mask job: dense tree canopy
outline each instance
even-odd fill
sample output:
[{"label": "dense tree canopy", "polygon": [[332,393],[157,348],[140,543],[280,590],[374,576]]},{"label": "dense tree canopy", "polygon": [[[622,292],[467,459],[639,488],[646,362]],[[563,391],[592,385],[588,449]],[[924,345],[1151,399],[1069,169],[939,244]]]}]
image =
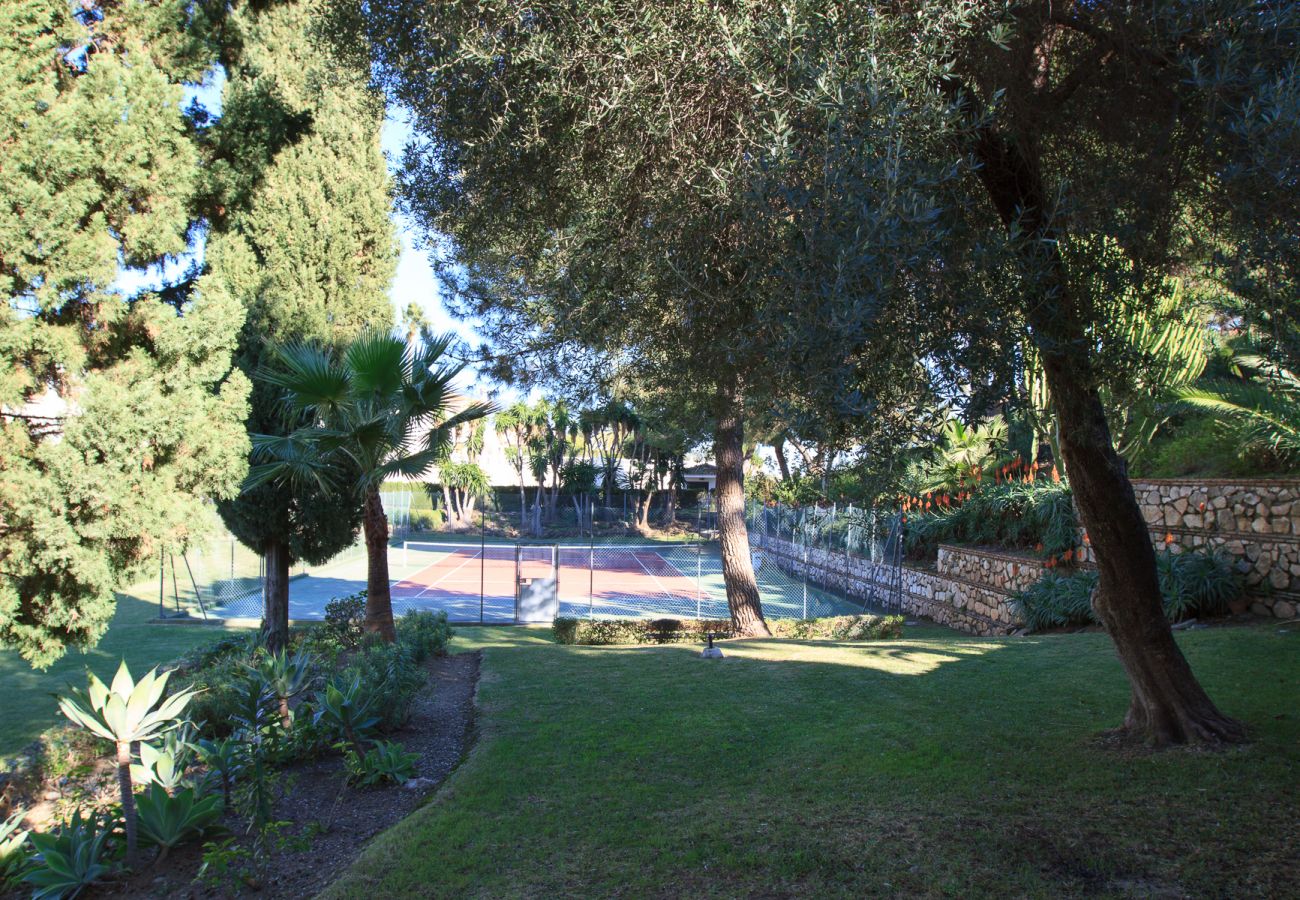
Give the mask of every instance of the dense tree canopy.
[{"label": "dense tree canopy", "polygon": [[114,608],[113,589],[169,546],[183,545],[204,520],[204,497],[233,495],[245,471],[247,380],[229,367],[244,310],[220,281],[200,278],[187,299],[169,303],[150,293],[129,298],[111,289],[120,263],[139,267],[187,249],[201,158],[181,109],[182,82],[195,80],[208,64],[209,46],[202,40],[204,7],[129,1],[106,10],[102,20],[83,25],[64,2],[5,2],[0,5],[0,279],[6,299],[0,320],[0,639],[36,664],[49,664],[70,645],[92,645],[105,630]]},{"label": "dense tree canopy", "polygon": [[[227,25],[240,39],[228,55],[221,117],[207,136],[207,185],[214,211],[207,252],[211,271],[248,310],[235,361],[255,382],[248,428],[251,433],[286,433],[301,422],[285,422],[278,389],[258,377],[271,344],[305,341],[342,344],[365,328],[391,326],[395,317],[387,292],[397,262],[387,170],[378,142],[383,110],[359,73],[350,73],[312,39],[318,4],[299,2],[235,9]],[[288,569],[294,561],[322,562],[354,543],[361,523],[361,505],[309,486],[284,483],[257,486],[220,506],[224,520],[240,541],[267,557],[264,631],[277,644],[288,628]]]}]

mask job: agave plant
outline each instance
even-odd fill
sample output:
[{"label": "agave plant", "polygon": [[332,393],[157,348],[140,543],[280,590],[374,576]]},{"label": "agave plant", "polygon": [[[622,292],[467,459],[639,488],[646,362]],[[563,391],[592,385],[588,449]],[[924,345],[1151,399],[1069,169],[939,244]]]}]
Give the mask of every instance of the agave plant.
[{"label": "agave plant", "polygon": [[171,849],[191,837],[201,835],[216,824],[222,813],[222,798],[220,794],[200,795],[190,786],[170,794],[158,784],[153,784],[139,799],[139,822],[142,835],[147,841],[159,848],[158,861],[162,860]]},{"label": "agave plant", "polygon": [[7,819],[0,823],[0,888],[12,880],[16,880],[25,867],[27,856],[25,848],[29,832],[20,827],[26,816],[26,810],[18,809]]},{"label": "agave plant", "polygon": [[156,784],[171,793],[182,787],[185,772],[196,752],[197,731],[192,723],[188,721],[165,733],[161,747],[143,743],[139,747],[140,763],[131,765],[131,775],[134,783],[144,785]]},{"label": "agave plant", "polygon": [[112,832],[112,822],[95,816],[83,818],[80,809],[62,827],[47,833],[33,833],[28,837],[36,852],[35,864],[23,877],[23,881],[33,885],[32,900],[69,900],[100,880],[109,872],[109,864],[104,861],[108,841]]},{"label": "agave plant", "polygon": [[317,694],[318,703],[316,718],[318,723],[324,723],[342,737],[358,756],[364,757],[365,753],[361,740],[369,736],[379,721],[379,717],[371,714],[375,696],[364,688],[358,674],[349,680],[342,676],[337,677],[328,684],[323,694]]},{"label": "agave plant", "polygon": [[166,697],[166,686],[169,674],[152,669],[136,683],[123,660],[111,684],[107,686],[93,673],[88,675],[88,690],[73,689],[70,696],[59,697],[59,708],[68,719],[95,734],[115,743],[118,778],[127,842],[127,864],[134,862],[137,845],[137,823],[131,775],[132,752],[131,745],[136,742],[144,743],[153,740],[179,725],[179,716],[197,691],[185,690]]}]

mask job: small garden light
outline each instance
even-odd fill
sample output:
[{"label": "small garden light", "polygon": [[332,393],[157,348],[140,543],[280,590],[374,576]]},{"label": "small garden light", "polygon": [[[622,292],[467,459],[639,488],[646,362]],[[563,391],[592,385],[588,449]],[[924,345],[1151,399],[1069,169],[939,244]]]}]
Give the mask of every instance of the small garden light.
[{"label": "small garden light", "polygon": [[714,634],[711,632],[706,632],[707,647],[700,654],[701,658],[710,659],[719,659],[723,658],[723,654],[720,648],[715,646],[713,642]]}]

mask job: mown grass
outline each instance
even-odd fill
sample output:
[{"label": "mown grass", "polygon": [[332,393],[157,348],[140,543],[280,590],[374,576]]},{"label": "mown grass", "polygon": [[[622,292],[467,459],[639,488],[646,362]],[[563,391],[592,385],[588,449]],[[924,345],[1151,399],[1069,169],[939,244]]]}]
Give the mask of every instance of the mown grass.
[{"label": "mown grass", "polygon": [[1107,639],[1101,634],[979,640],[932,628],[910,629],[903,640],[862,644],[763,641],[729,642],[722,662],[698,660],[692,647],[585,648],[554,645],[543,630],[459,629],[455,646],[484,650],[477,746],[429,805],[378,838],[327,895],[337,897],[677,896],[682,895],[837,896],[891,895],[950,896],[1279,896],[1295,890],[1300,762],[1300,629],[1274,626],[1184,632],[1179,640],[1213,697],[1252,728],[1253,744],[1224,752],[1122,752],[1102,746],[1097,735],[1122,717],[1128,688]]},{"label": "mown grass", "polygon": [[156,580],[119,593],[117,608],[109,630],[95,648],[86,651],[72,650],[47,670],[35,670],[14,651],[0,651],[0,756],[16,753],[51,726],[63,724],[54,694],[71,685],[85,687],[85,671],[90,670],[106,680],[110,679],[123,658],[136,676],[152,667],[172,661],[190,649],[232,629],[205,626],[149,624],[157,616]]}]

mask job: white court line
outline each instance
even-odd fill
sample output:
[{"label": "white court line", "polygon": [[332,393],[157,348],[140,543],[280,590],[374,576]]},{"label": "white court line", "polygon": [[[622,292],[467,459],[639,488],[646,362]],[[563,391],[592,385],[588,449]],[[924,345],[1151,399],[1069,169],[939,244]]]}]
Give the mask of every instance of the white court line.
[{"label": "white court line", "polygon": [[[445,573],[435,581],[425,587],[419,592],[409,599],[419,599],[426,593],[432,589],[448,577],[458,571],[470,562],[477,558],[481,555],[482,551],[475,551],[474,556],[469,557],[459,565]],[[432,564],[437,566],[437,563]]]},{"label": "white court line", "polygon": [[[632,551],[633,556],[644,571],[659,584],[665,598],[671,601],[677,596],[666,588],[656,575],[650,571],[640,559],[636,552]],[[663,558],[661,554],[656,553],[665,564],[670,566],[682,577],[687,577],[685,573]]]}]

